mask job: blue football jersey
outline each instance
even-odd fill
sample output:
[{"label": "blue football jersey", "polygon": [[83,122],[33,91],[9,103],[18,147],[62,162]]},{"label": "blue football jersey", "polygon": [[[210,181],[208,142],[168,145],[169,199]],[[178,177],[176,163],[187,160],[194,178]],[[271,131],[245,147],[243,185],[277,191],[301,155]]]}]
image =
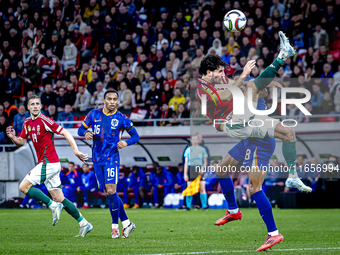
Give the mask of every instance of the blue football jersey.
[{"label": "blue football jersey", "polygon": [[117,144],[120,140],[122,134],[125,130],[129,130],[133,128],[133,124],[128,117],[124,115],[120,112],[116,110],[111,114],[105,113],[104,108],[90,111],[87,115],[85,119],[82,124],[86,128],[92,128],[93,136],[93,150],[92,159],[94,163],[97,163],[97,165],[106,165],[110,164],[115,165],[119,164],[119,154]]}]

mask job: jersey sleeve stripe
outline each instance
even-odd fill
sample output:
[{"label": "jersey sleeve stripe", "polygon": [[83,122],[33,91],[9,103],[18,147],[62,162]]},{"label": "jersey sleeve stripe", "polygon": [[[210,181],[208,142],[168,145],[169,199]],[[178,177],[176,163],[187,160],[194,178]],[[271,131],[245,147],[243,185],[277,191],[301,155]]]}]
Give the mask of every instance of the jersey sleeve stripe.
[{"label": "jersey sleeve stripe", "polygon": [[53,125],[53,121],[45,116],[43,115],[41,115],[41,118],[47,122],[51,125]]},{"label": "jersey sleeve stripe", "polygon": [[88,128],[90,127],[86,125],[85,122],[82,122],[82,125],[87,128]]}]

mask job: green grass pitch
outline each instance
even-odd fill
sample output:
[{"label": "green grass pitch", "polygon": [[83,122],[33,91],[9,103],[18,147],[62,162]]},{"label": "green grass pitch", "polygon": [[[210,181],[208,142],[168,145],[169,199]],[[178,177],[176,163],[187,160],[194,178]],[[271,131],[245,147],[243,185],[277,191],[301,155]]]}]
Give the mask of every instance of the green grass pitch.
[{"label": "green grass pitch", "polygon": [[[0,209],[0,254],[168,254],[204,254],[215,253],[224,254],[228,253],[249,254],[255,254],[257,249],[265,240],[266,228],[256,208],[251,209],[242,209],[243,217],[241,221],[232,222],[220,227],[214,225],[215,220],[224,215],[224,210],[210,210],[206,212],[201,210],[181,211],[161,209],[157,210],[148,209],[126,210],[130,220],[136,224],[136,229],[128,239],[111,239],[111,220],[108,209],[93,209],[81,210],[82,214],[93,224],[94,230],[84,238],[74,238],[78,233],[79,224],[64,211],[58,224],[53,228],[52,223],[52,216],[50,210],[34,210]],[[283,243],[276,245],[268,252],[272,254],[340,254],[340,209],[315,209],[293,210],[273,209],[274,215],[278,229],[285,238]]]}]

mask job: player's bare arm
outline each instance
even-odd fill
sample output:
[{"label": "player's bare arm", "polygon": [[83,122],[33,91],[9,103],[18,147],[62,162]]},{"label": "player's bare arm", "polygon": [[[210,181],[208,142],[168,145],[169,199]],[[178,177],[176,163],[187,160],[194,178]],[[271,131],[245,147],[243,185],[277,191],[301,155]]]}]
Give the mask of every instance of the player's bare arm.
[{"label": "player's bare arm", "polygon": [[185,181],[189,181],[188,174],[188,166],[189,168],[188,163],[188,159],[189,158],[185,157],[184,172],[184,179]]},{"label": "player's bare arm", "polygon": [[27,140],[20,137],[16,137],[16,133],[12,126],[10,126],[6,128],[6,132],[8,137],[12,140],[13,143],[19,147],[23,146],[25,143],[26,141]]},{"label": "player's bare arm", "polygon": [[63,129],[60,133],[60,135],[63,135],[70,145],[74,153],[81,161],[85,163],[86,160],[88,160],[88,155],[83,153],[79,151],[76,143],[72,135],[65,129]]},{"label": "player's bare arm", "polygon": [[[255,60],[250,60],[252,61],[248,61],[244,68],[243,72],[242,73],[238,79],[233,83],[233,80],[229,80],[229,84],[232,84],[237,87],[241,87],[243,85],[244,81],[249,74],[250,74],[252,69],[254,68],[256,63]],[[227,90],[217,90],[217,94],[218,94],[222,101],[230,101],[233,96],[230,90],[226,89]],[[219,100],[217,95],[214,94],[213,97],[214,95],[215,100]],[[224,74],[224,69],[223,71],[223,76]]]}]

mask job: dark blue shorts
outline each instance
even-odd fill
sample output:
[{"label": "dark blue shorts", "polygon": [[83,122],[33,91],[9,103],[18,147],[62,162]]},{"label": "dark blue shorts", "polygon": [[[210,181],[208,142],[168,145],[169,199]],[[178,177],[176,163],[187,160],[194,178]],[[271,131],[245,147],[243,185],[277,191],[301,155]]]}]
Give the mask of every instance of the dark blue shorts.
[{"label": "dark blue shorts", "polygon": [[94,164],[94,169],[96,176],[99,188],[100,189],[105,189],[105,185],[108,184],[118,184],[119,174],[119,166],[118,164],[110,165],[100,165]]},{"label": "dark blue shorts", "polygon": [[274,138],[266,138],[262,139],[256,138],[250,138],[242,140],[238,143],[228,152],[234,159],[240,163],[242,163],[245,168],[257,166],[262,170],[267,170],[268,168],[269,161],[275,150],[276,142]]}]

